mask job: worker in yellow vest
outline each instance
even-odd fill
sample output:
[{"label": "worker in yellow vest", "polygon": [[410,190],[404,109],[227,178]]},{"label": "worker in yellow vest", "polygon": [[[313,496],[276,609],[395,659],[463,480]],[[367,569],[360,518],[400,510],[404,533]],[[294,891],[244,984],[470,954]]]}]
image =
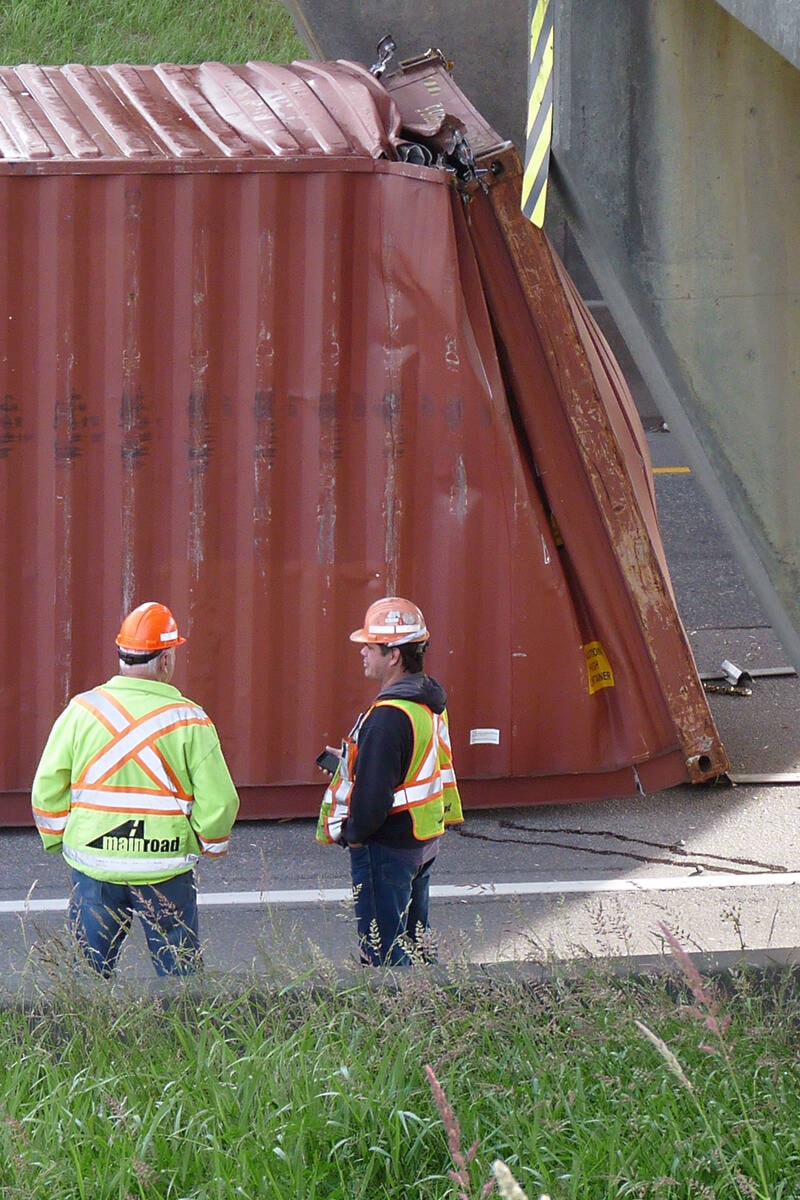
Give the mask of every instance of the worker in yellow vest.
[{"label": "worker in yellow vest", "polygon": [[424,656],[430,637],[422,612],[413,602],[400,597],[385,597],[370,605],[361,628],[349,636],[360,645],[364,676],[379,685],[378,696],[339,748],[325,748],[339,758],[324,797],[317,829],[317,841],[348,845],[361,961],[370,965],[403,965],[435,958],[429,923],[430,874],[445,826],[464,820],[453,764],[444,688],[424,672]]},{"label": "worker in yellow vest", "polygon": [[202,854],[216,859],[226,853],[239,802],[213,723],[203,710],[171,685],[178,646],[185,642],[168,607],[150,601],[137,607],[124,620],[117,638],[119,673],[102,686],[74,697],[53,725],[31,787],[34,819],[46,851],[60,851],[71,870],[70,924],[89,965],[106,978],[112,975],[135,912],[141,918],[155,970],[161,976],[195,972],[200,962],[197,901],[193,867]]}]

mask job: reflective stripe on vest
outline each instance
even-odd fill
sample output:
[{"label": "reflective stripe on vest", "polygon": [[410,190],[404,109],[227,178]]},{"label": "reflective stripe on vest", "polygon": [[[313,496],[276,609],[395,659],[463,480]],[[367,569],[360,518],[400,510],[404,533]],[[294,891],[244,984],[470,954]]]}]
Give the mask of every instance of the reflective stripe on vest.
[{"label": "reflective stripe on vest", "polygon": [[65,829],[69,815],[69,810],[56,814],[47,813],[40,809],[33,809],[36,827],[39,831],[49,834],[61,834]]},{"label": "reflective stripe on vest", "polygon": [[199,860],[200,855],[193,853],[169,857],[161,856],[134,858],[123,858],[116,856],[105,856],[85,853],[71,846],[64,845],[61,850],[65,861],[80,870],[101,869],[121,874],[132,881],[162,872],[166,875],[177,874],[194,866]]},{"label": "reflective stripe on vest", "polygon": [[431,736],[422,761],[418,769],[414,780],[395,790],[392,811],[401,811],[427,802],[440,796],[443,791],[442,774],[439,769],[439,736],[438,729],[441,719],[437,714],[431,713]]},{"label": "reflective stripe on vest", "polygon": [[227,851],[229,846],[230,838],[228,837],[211,841],[204,838],[198,833],[195,834],[205,855],[212,856],[223,856]]},{"label": "reflective stripe on vest", "polygon": [[138,791],[127,789],[117,789],[113,790],[83,788],[75,785],[71,793],[73,807],[90,808],[95,810],[142,815],[164,813],[175,815],[176,807],[186,816],[190,815],[192,808],[192,801],[186,801],[173,793],[163,795],[147,790]]},{"label": "reflective stripe on vest", "polygon": [[[77,701],[86,707],[114,733],[121,734],[132,727],[133,719],[126,711],[110,694],[99,690],[79,696]],[[169,791],[173,790],[165,771],[163,761],[150,744],[140,748],[138,756],[139,763],[160,785]]]},{"label": "reflective stripe on vest", "polygon": [[[210,720],[201,708],[183,701],[169,704],[140,718],[133,718],[108,692],[98,689],[75,698],[108,729],[112,736],[110,741],[87,765],[72,787],[72,806],[101,810],[147,814],[175,814],[176,810],[189,817],[194,799],[185,792],[156,747],[158,739],[179,728],[194,724],[210,724]],[[155,784],[154,788],[117,788],[108,785],[109,778],[124,765],[134,760]]]}]

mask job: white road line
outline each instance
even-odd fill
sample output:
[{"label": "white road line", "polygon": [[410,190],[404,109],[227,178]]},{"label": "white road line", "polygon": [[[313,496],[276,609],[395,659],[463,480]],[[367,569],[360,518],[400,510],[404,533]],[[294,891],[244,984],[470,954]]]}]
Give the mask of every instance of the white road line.
[{"label": "white road line", "polygon": [[[713,889],[788,886],[800,884],[800,873],[725,874],[709,872],[702,875],[608,879],[552,880],[525,882],[488,882],[459,885],[431,885],[431,898],[463,900],[485,900],[513,896],[558,895],[627,892],[637,893],[697,889]],[[294,905],[348,902],[351,897],[351,888],[320,888],[316,889],[270,890],[238,892],[200,893],[197,900],[201,906],[226,906]],[[31,899],[0,901],[0,914],[17,914],[66,911],[67,899]]]}]

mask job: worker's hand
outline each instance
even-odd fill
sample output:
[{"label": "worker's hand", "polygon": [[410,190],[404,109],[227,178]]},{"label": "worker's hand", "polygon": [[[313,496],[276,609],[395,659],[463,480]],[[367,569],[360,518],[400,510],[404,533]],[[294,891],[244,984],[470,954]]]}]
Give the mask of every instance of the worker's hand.
[{"label": "worker's hand", "polygon": [[326,746],[324,750],[316,759],[316,763],[321,770],[328,776],[332,776],[337,768],[342,757],[341,749],[336,747]]}]

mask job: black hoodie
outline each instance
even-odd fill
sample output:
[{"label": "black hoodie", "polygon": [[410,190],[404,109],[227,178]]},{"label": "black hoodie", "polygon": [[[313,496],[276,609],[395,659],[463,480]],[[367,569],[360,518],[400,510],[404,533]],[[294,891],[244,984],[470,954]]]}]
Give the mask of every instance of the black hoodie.
[{"label": "black hoodie", "polygon": [[[412,759],[414,744],[413,725],[407,713],[394,706],[381,706],[370,711],[358,732],[358,749],[355,766],[355,779],[350,801],[349,815],[343,826],[343,840],[349,843],[361,843],[369,840],[400,848],[412,848],[421,844],[414,838],[411,816],[407,810],[391,814],[394,790],[405,780]],[[445,690],[431,677],[420,672],[406,675],[379,693],[375,700],[388,698],[409,700],[426,706],[436,713],[444,712],[446,701]]]}]

